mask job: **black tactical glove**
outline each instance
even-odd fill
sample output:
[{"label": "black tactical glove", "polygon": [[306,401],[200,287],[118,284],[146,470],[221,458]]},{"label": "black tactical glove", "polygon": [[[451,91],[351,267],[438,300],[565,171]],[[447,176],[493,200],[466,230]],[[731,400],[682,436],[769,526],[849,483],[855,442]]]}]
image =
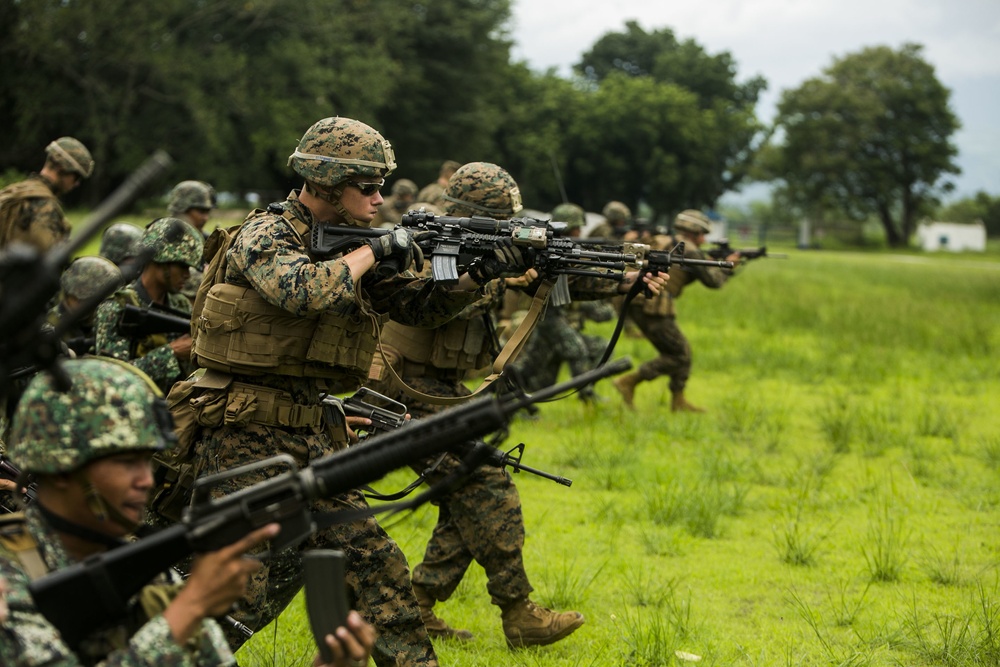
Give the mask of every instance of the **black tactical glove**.
[{"label": "black tactical glove", "polygon": [[[380,263],[379,274],[398,273],[407,270],[412,263],[418,272],[422,271],[424,259],[422,251],[413,239],[413,234],[407,229],[399,227],[393,229],[387,234],[369,239],[366,243],[372,249],[376,262]],[[384,261],[391,257],[393,261]]]},{"label": "black tactical glove", "polygon": [[494,255],[478,257],[470,263],[468,270],[469,275],[477,284],[481,286],[493,279],[504,277],[518,277],[534,266],[535,252],[533,248],[516,246],[511,238],[505,238],[498,242],[494,249]]}]

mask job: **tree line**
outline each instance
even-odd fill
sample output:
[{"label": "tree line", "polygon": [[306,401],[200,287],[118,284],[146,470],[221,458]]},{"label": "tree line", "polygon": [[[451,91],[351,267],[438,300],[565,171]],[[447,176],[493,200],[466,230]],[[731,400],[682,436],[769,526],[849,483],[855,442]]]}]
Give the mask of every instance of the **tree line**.
[{"label": "tree line", "polygon": [[151,3],[122,0],[19,0],[0,5],[0,123],[9,131],[0,148],[0,169],[37,170],[44,146],[54,137],[70,134],[86,142],[97,162],[94,178],[80,192],[84,204],[93,204],[157,147],[174,156],[173,178],[208,180],[221,191],[285,190],[296,185],[285,161],[304,130],[317,119],[333,115],[351,116],[376,127],[393,143],[400,166],[394,176],[429,183],[443,160],[498,162],[515,176],[528,207],[546,211],[565,200],[595,211],[614,198],[664,219],[685,208],[713,208],[721,196],[755,179],[775,182],[779,195],[799,216],[834,211],[854,219],[877,216],[894,246],[905,243],[916,219],[937,205],[957,170],[951,137],[960,125],[948,105],[949,95],[917,46],[875,47],[839,59],[820,76],[782,94],[778,117],[770,127],[757,118],[756,104],[767,83],[760,75],[741,80],[736,59],[728,52],[710,53],[692,39],[681,39],[669,28],[646,30],[633,21],[598,38],[567,77],[512,61],[511,0],[161,0]]}]

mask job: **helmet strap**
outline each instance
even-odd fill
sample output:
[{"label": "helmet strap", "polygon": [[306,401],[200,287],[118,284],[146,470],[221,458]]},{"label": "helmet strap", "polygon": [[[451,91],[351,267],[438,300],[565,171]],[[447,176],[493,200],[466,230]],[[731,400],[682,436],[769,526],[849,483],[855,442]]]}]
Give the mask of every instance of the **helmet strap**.
[{"label": "helmet strap", "polygon": [[110,548],[114,548],[123,544],[123,540],[99,532],[71,521],[51,511],[36,499],[32,506],[37,508],[46,522],[55,530],[94,544],[98,544]]},{"label": "helmet strap", "polygon": [[346,181],[340,183],[328,191],[323,189],[315,183],[307,180],[305,183],[306,190],[318,198],[331,204],[336,212],[341,216],[348,225],[358,227],[362,226],[342,205],[341,200],[345,187]]}]

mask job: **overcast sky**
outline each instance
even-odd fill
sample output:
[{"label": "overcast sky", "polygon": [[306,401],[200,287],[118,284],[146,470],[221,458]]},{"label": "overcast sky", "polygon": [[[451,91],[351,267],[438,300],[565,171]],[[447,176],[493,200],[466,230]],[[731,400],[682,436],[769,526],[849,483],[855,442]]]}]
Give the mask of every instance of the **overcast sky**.
[{"label": "overcast sky", "polygon": [[670,27],[679,39],[692,38],[712,54],[729,50],[738,66],[738,81],[762,74],[769,86],[758,106],[758,115],[770,121],[780,92],[821,74],[837,58],[869,46],[884,45],[896,48],[909,41],[924,45],[924,58],[935,67],[939,80],[952,91],[951,104],[963,127],[953,138],[959,149],[958,163],[964,172],[955,179],[957,190],[952,197],[970,195],[981,189],[1000,196],[1000,0],[686,0],[514,0],[513,56],[541,72],[553,66],[564,75],[604,33],[623,30],[625,21],[634,19],[647,31]]}]

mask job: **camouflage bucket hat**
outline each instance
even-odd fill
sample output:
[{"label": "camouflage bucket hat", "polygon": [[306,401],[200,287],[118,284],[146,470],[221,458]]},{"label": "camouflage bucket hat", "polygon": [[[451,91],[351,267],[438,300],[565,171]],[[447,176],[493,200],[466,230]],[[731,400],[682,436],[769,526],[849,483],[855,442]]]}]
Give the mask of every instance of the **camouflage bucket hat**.
[{"label": "camouflage bucket hat", "polygon": [[39,373],[32,379],[19,402],[13,419],[8,454],[22,470],[32,473],[53,474],[74,471],[92,460],[127,451],[165,450],[173,444],[174,438],[170,416],[162,397],[150,379],[138,369],[124,362],[102,357],[88,357],[64,361],[63,368],[72,386],[63,393],[55,388],[49,373]]},{"label": "camouflage bucket hat", "polygon": [[143,246],[155,248],[152,261],[159,263],[167,263],[176,262],[185,264],[194,269],[200,269],[202,264],[202,256],[204,244],[204,238],[200,232],[189,224],[178,219],[168,217],[155,220],[148,226],[142,236],[141,242]]},{"label": "camouflage bucket hat", "polygon": [[607,203],[602,211],[602,215],[610,222],[627,222],[632,216],[631,211],[627,205],[619,201],[612,201]]},{"label": "camouflage bucket hat", "polygon": [[70,172],[78,174],[82,178],[89,178],[93,171],[94,161],[89,151],[83,143],[72,137],[62,137],[50,143],[46,149],[46,154],[62,168]]},{"label": "camouflage bucket hat", "polygon": [[468,216],[485,215],[497,219],[509,218],[515,215],[523,208],[519,188],[510,174],[502,168],[494,164],[483,162],[475,162],[464,165],[456,171],[450,179],[443,196],[445,213],[450,216]]},{"label": "camouflage bucket hat", "polygon": [[122,277],[121,272],[116,264],[105,257],[93,256],[84,256],[75,259],[61,275],[60,280],[61,288],[64,296],[71,296],[81,300],[90,298],[102,290],[105,286],[114,281],[120,284]]},{"label": "camouflage bucket hat", "polygon": [[99,254],[117,264],[121,264],[125,260],[135,255],[136,245],[142,237],[143,229],[128,223],[115,223],[107,228],[102,237]]},{"label": "camouflage bucket hat", "polygon": [[585,222],[585,213],[581,206],[570,203],[563,203],[554,208],[551,214],[552,221],[565,222],[570,230],[582,227]]},{"label": "camouflage bucket hat", "polygon": [[694,234],[708,234],[711,230],[711,224],[707,217],[701,211],[691,209],[680,212],[676,217],[674,223],[674,229]]},{"label": "camouflage bucket hat", "polygon": [[216,193],[212,186],[204,182],[193,180],[179,182],[171,191],[168,200],[168,210],[171,215],[175,216],[183,213],[192,208],[211,210],[217,208]]},{"label": "camouflage bucket hat", "polygon": [[305,132],[296,149],[288,159],[288,165],[306,180],[328,187],[333,187],[353,176],[373,178],[386,178],[396,167],[393,150],[390,143],[376,130],[362,122],[348,118],[332,117],[318,121]]}]

